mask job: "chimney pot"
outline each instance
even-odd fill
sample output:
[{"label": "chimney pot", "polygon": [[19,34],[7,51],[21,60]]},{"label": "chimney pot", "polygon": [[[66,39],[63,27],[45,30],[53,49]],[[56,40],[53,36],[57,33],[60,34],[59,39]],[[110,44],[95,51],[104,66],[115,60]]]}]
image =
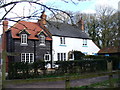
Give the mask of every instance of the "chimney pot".
[{"label": "chimney pot", "polygon": [[46,16],[45,11],[43,11],[41,16],[39,17],[42,18],[38,20],[38,24],[40,25],[43,24],[41,25],[46,25],[46,20],[47,14]]},{"label": "chimney pot", "polygon": [[84,31],[84,22],[82,18],[83,17],[81,17],[78,23],[78,28],[79,26],[81,30]]}]

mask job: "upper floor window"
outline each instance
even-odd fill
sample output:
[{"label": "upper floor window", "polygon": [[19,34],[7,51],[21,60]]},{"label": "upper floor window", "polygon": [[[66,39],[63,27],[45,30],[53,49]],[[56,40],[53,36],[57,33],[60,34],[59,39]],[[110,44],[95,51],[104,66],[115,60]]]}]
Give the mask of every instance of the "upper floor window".
[{"label": "upper floor window", "polygon": [[40,45],[45,45],[45,36],[44,35],[40,35]]},{"label": "upper floor window", "polygon": [[83,46],[87,46],[87,39],[83,39]]},{"label": "upper floor window", "polygon": [[21,34],[21,44],[23,45],[27,45],[27,34]]},{"label": "upper floor window", "polygon": [[65,44],[65,37],[60,37],[60,44]]},{"label": "upper floor window", "polygon": [[34,62],[34,53],[21,53],[21,62],[29,62],[30,63]]}]

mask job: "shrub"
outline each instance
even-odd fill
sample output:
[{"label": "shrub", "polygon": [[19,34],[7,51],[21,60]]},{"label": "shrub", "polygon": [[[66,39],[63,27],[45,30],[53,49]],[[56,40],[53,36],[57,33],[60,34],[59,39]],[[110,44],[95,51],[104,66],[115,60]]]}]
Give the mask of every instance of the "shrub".
[{"label": "shrub", "polygon": [[84,58],[85,54],[80,51],[74,51],[74,59],[77,60],[81,60],[83,56]]},{"label": "shrub", "polygon": [[[33,63],[29,63],[25,62],[27,63],[23,62],[13,62],[9,63],[8,68],[9,68],[8,71],[8,79],[20,79],[33,78],[39,76],[38,69],[43,70],[44,75],[46,70],[45,65],[49,62],[45,62],[40,60],[38,61]],[[34,70],[34,72],[31,72],[31,70]]]}]

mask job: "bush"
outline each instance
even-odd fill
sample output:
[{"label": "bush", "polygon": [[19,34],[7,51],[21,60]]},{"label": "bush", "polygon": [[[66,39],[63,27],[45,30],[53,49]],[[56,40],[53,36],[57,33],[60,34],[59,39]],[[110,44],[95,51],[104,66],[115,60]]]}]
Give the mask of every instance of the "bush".
[{"label": "bush", "polygon": [[77,60],[81,60],[83,56],[84,58],[85,54],[80,51],[74,51],[74,59]]},{"label": "bush", "polygon": [[[40,76],[39,75],[38,70],[43,70],[43,73],[44,75],[46,70],[45,65],[49,62],[45,62],[40,60],[38,61],[33,63],[29,63],[25,62],[27,63],[23,62],[13,62],[9,63],[8,68],[9,68],[8,71],[8,79],[21,79],[32,78]],[[33,71],[35,72],[30,72]]]},{"label": "bush", "polygon": [[62,73],[64,74],[67,73],[79,73],[88,72],[103,71],[107,70],[107,60],[98,59],[100,60],[96,59],[97,60],[94,59],[92,60],[82,60],[68,61],[59,61],[55,63],[59,65],[59,66],[58,70]]}]

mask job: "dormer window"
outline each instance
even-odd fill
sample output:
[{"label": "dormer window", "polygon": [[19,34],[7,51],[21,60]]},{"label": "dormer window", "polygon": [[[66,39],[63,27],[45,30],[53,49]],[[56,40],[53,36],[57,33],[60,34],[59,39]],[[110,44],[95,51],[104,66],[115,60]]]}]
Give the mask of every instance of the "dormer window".
[{"label": "dormer window", "polygon": [[21,45],[27,45],[27,34],[21,34]]},{"label": "dormer window", "polygon": [[40,35],[40,45],[45,46],[45,36],[44,35]]}]

